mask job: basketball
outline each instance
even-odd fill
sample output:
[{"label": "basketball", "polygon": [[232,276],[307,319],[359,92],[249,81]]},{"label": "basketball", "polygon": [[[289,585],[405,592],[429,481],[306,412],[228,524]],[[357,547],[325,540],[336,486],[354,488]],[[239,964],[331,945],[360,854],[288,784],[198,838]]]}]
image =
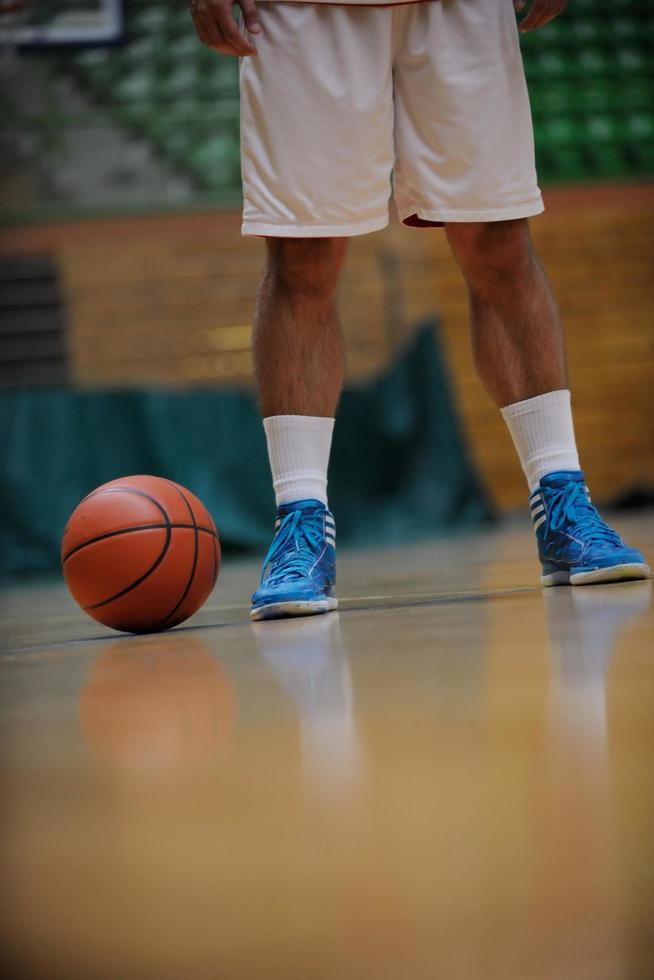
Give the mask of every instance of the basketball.
[{"label": "basketball", "polygon": [[161,477],[140,475],[117,479],[101,486],[84,498],[72,513],[63,535],[61,557],[64,576],[71,595],[90,616],[105,625],[124,632],[142,633],[166,630],[186,620],[202,606],[214,587],[220,567],[220,543],[215,523],[201,501],[184,487]]}]

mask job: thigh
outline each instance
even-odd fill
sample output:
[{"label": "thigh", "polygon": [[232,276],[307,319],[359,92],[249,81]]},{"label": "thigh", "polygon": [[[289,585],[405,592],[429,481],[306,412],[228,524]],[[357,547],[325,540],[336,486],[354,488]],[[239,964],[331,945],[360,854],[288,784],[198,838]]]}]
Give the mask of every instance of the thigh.
[{"label": "thigh", "polygon": [[258,4],[263,33],[254,38],[259,55],[242,59],[240,73],[241,107],[241,149],[244,198],[244,234],[302,237],[353,235],[386,225],[393,155],[393,108],[391,48],[392,10],[343,7],[322,4],[266,2]]},{"label": "thigh", "polygon": [[484,221],[526,217],[543,210],[536,177],[531,116],[512,0],[443,0],[403,11],[402,29],[396,40],[396,166],[395,170],[396,200],[403,221],[415,214],[428,221]]}]

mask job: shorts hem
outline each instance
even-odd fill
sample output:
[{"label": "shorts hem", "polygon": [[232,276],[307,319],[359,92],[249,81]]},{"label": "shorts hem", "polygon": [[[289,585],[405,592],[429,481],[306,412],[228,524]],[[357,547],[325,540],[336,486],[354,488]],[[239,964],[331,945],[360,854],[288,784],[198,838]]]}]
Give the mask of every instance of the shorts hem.
[{"label": "shorts hem", "polygon": [[294,224],[281,224],[244,219],[241,228],[241,235],[246,236],[273,237],[311,238],[322,237],[347,237],[365,234],[384,229],[388,224],[389,218],[387,214],[348,224],[327,225],[302,223]]},{"label": "shorts hem", "polygon": [[540,195],[537,199],[508,207],[495,208],[486,210],[468,210],[429,208],[415,204],[409,204],[398,208],[398,216],[403,223],[408,219],[414,216],[425,222],[445,223],[450,222],[486,222],[508,220],[533,216],[544,212],[544,203]]}]

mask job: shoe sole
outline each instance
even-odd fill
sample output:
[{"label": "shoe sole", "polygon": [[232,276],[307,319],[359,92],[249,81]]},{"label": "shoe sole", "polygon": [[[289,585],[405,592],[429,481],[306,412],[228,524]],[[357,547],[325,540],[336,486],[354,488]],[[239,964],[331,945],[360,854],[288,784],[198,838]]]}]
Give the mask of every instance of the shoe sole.
[{"label": "shoe sole", "polygon": [[545,587],[570,584],[574,586],[606,583],[630,580],[640,580],[650,578],[651,572],[648,565],[641,563],[626,563],[618,565],[601,568],[586,572],[572,573],[561,570],[541,576],[541,584]]},{"label": "shoe sole", "polygon": [[338,609],[338,601],[336,597],[329,597],[320,600],[290,601],[268,604],[252,609],[249,617],[254,621],[292,617],[299,617],[326,613]]}]

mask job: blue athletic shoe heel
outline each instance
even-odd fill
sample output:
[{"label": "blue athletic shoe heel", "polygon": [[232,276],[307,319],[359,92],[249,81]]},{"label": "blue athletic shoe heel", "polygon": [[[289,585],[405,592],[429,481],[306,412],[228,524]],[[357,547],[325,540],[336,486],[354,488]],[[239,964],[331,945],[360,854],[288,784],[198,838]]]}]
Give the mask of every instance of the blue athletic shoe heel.
[{"label": "blue athletic shoe heel", "polygon": [[283,505],[278,508],[274,539],[264,562],[260,585],[252,597],[251,619],[259,620],[293,616],[302,616],[328,612],[337,608],[338,602],[335,593],[335,525],[332,513],[318,500],[307,499]]},{"label": "blue athletic shoe heel", "polygon": [[565,584],[578,585],[650,578],[650,569],[642,553],[636,549],[627,547],[617,533],[605,524],[593,505],[581,471],[558,471],[543,477],[537,489],[530,495],[530,510],[537,538],[539,555],[542,565],[541,583],[545,586]]}]

